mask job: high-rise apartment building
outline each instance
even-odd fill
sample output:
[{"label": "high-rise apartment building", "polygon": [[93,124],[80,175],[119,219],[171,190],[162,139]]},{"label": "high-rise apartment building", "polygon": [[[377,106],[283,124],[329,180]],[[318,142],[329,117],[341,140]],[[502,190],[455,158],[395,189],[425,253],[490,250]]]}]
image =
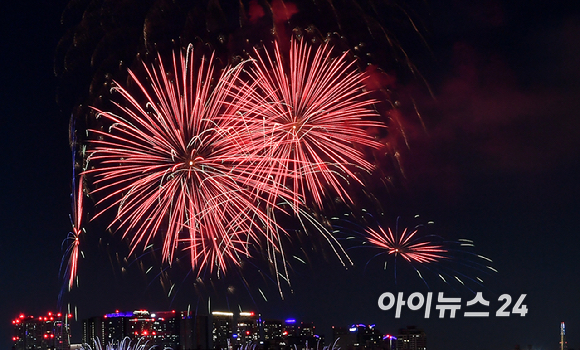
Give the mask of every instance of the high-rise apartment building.
[{"label": "high-rise apartment building", "polygon": [[101,344],[107,344],[107,339],[105,335],[105,325],[103,321],[103,317],[98,316],[92,317],[83,321],[82,325],[83,329],[83,333],[82,344],[93,344],[94,340],[98,339]]},{"label": "high-rise apartment building", "polygon": [[214,311],[211,315],[211,338],[212,342],[211,347],[213,349],[230,349],[232,345],[233,335],[233,327],[234,321],[232,312],[226,312]]},{"label": "high-rise apartment building", "polygon": [[332,344],[335,348],[339,348],[345,350],[389,350],[394,349],[393,342],[397,338],[390,335],[383,335],[374,325],[354,324],[349,327],[333,327],[333,335]]},{"label": "high-rise apartment building", "polygon": [[248,344],[259,344],[259,342],[262,338],[260,334],[261,324],[261,319],[258,315],[253,312],[240,312],[238,319],[236,323],[236,329],[232,336],[233,336],[234,340],[234,344],[238,346]]},{"label": "high-rise apartment building", "polygon": [[71,315],[64,315],[60,313],[54,313],[50,312],[45,316],[27,316],[21,313],[18,318],[12,321],[14,329],[12,350],[70,350],[69,335],[69,330],[68,319]]},{"label": "high-rise apartment building", "polygon": [[284,330],[283,327],[283,322],[280,320],[265,319],[262,323],[262,332],[264,344],[264,349],[278,349],[285,346],[286,344],[283,337]]},{"label": "high-rise apartment building", "polygon": [[257,350],[301,350],[322,348],[325,344],[323,338],[316,334],[316,327],[311,323],[298,323],[295,319],[277,320],[263,320],[260,315],[253,312],[241,312],[236,315],[231,312],[213,311],[210,316],[202,315],[194,315],[184,312],[150,312],[145,309],[131,312],[121,312],[117,311],[103,316],[92,317],[83,321],[83,342],[92,345],[95,338],[103,345],[119,342],[128,337],[133,340],[147,341],[150,346],[156,345],[160,348],[170,348],[174,350],[206,350],[251,348]]},{"label": "high-rise apartment building", "polygon": [[146,341],[151,345],[156,345],[160,348],[170,348],[176,350],[202,350],[209,349],[207,316],[191,316],[183,312],[170,311],[150,312],[146,310],[138,310],[131,312],[121,312],[117,311],[103,316],[92,317],[83,321],[83,343],[92,344],[97,339],[102,345],[119,342],[126,338],[137,340]]},{"label": "high-rise apartment building", "polygon": [[396,344],[396,350],[426,350],[426,345],[427,341],[425,332],[423,330],[419,329],[414,326],[409,326],[405,329],[400,329]]}]

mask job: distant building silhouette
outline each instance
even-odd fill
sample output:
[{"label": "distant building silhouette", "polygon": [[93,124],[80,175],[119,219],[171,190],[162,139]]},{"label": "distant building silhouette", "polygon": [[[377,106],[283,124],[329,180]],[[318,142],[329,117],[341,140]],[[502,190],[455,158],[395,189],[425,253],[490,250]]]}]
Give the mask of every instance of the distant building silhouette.
[{"label": "distant building silhouette", "polygon": [[83,328],[83,334],[82,343],[87,344],[92,344],[96,338],[102,344],[107,344],[107,339],[105,333],[105,326],[104,322],[103,317],[99,316],[95,316],[85,320],[84,319],[82,324]]},{"label": "distant building silhouette", "polygon": [[206,315],[191,315],[187,316],[186,312],[182,312],[183,315],[180,328],[180,345],[182,350],[201,350],[210,349],[211,336],[210,331],[209,317]]},{"label": "distant building silhouette", "polygon": [[133,340],[141,339],[147,341],[151,346],[156,345],[160,348],[168,347],[177,350],[204,350],[209,349],[207,316],[191,316],[184,312],[169,311],[151,312],[143,309],[131,312],[121,312],[117,311],[103,316],[96,316],[83,320],[83,343],[91,345],[97,339],[103,345],[119,342],[128,337]]},{"label": "distant building silhouette", "polygon": [[21,314],[15,319],[12,322],[14,328],[13,343],[12,350],[28,350],[32,349],[47,350],[70,350],[69,335],[69,330],[68,319],[72,315],[64,315],[60,313],[54,313],[50,312],[45,316],[28,316]]},{"label": "distant building silhouette", "polygon": [[214,311],[211,315],[212,319],[211,320],[212,327],[211,328],[212,341],[211,346],[212,349],[226,349],[230,348],[233,338],[233,327],[234,321],[232,312],[226,312]]},{"label": "distant building silhouette", "polygon": [[[208,315],[191,315],[185,312],[150,312],[145,309],[131,312],[116,312],[83,320],[83,343],[92,345],[95,338],[104,346],[112,342],[119,342],[127,337],[133,340],[146,340],[150,346],[157,345],[159,350],[166,347],[176,350],[226,350],[241,349],[264,350],[304,350],[321,349],[326,345],[323,337],[316,334],[316,327],[310,322],[298,322],[294,319],[278,320],[263,320],[260,315],[252,312],[241,312],[236,315],[231,312],[215,311]],[[365,344],[374,344],[382,338],[373,327],[360,327],[360,332],[355,334],[353,339],[364,345],[358,349],[386,349],[379,347],[365,347]]]},{"label": "distant building silhouette", "polygon": [[283,322],[280,320],[276,320],[268,319],[262,321],[262,327],[261,336],[263,334],[264,348],[271,349],[278,349],[286,345],[283,335],[284,331],[283,326]]},{"label": "distant building silhouette", "polygon": [[400,329],[399,334],[397,337],[396,346],[396,350],[426,350],[427,342],[426,335],[424,331],[413,326],[409,326],[405,329]]},{"label": "distant building silhouette", "polygon": [[226,349],[287,350],[323,349],[324,344],[324,338],[316,334],[314,324],[305,322],[299,323],[294,319],[278,320],[263,320],[260,315],[252,312],[241,312],[237,316],[230,312],[223,312],[217,311],[212,313],[212,330],[211,328],[212,340],[211,349]]},{"label": "distant building silhouette", "polygon": [[233,335],[234,339],[234,344],[238,346],[253,343],[257,343],[261,339],[260,334],[261,319],[258,315],[253,312],[240,312],[238,319],[236,323],[236,330]]},{"label": "distant building silhouette", "polygon": [[331,345],[342,350],[394,350],[397,338],[388,334],[384,335],[373,325],[355,324],[348,327],[339,327],[333,326],[333,337]]}]

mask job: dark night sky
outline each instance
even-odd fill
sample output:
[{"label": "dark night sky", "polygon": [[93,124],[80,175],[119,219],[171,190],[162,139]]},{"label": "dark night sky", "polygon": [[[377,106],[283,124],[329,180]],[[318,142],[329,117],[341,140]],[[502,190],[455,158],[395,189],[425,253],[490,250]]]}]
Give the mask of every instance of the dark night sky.
[{"label": "dark night sky", "polygon": [[[409,127],[412,143],[404,161],[407,176],[404,186],[393,191],[394,203],[400,203],[400,215],[420,214],[423,219],[435,221],[437,234],[474,239],[477,252],[492,258],[499,273],[489,279],[485,286],[475,288],[493,301],[491,311],[497,309],[497,296],[506,293],[516,296],[526,293],[529,313],[524,317],[469,319],[425,319],[405,310],[408,317],[397,321],[392,312],[379,311],[376,298],[385,291],[427,291],[413,276],[392,281],[392,274],[355,267],[345,272],[335,259],[314,259],[312,264],[293,273],[294,290],[283,302],[271,286],[265,303],[255,288],[245,292],[240,286],[228,299],[218,285],[210,295],[213,308],[237,308],[236,303],[272,317],[293,316],[300,320],[313,320],[330,338],[330,324],[375,323],[384,332],[396,332],[399,327],[414,324],[426,329],[430,349],[513,349],[515,345],[551,350],[558,346],[560,321],[566,321],[569,347],[580,349],[580,292],[578,218],[580,210],[580,114],[580,10],[563,2],[490,0],[474,1],[428,1],[426,40],[432,53],[413,58],[434,91],[435,99],[427,95],[422,87],[404,86],[416,100],[427,127],[427,133]],[[68,113],[58,108],[55,98],[58,82],[53,73],[54,52],[63,31],[58,21],[67,1],[40,4],[15,1],[7,4],[2,12],[2,83],[0,215],[2,279],[0,345],[10,347],[11,320],[21,312],[35,315],[56,309],[61,282],[58,275],[62,242],[69,230],[71,155],[68,143]],[[178,295],[173,301],[165,297],[159,282],[142,276],[134,264],[122,275],[110,249],[97,245],[98,232],[93,232],[80,267],[81,287],[65,295],[65,301],[78,306],[79,319],[120,309],[183,309],[198,302],[189,278],[178,284]],[[433,282],[431,290],[455,293],[447,286]],[[472,295],[468,290],[458,290],[464,301]],[[81,324],[73,324],[75,336]]]}]

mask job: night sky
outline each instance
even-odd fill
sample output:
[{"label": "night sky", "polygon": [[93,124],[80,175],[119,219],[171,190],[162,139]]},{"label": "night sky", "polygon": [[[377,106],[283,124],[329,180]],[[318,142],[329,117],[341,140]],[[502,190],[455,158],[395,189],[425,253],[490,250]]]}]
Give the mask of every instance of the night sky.
[{"label": "night sky", "polygon": [[[560,321],[566,322],[569,348],[580,349],[580,292],[578,218],[580,211],[580,114],[580,8],[563,2],[488,0],[474,2],[437,0],[419,4],[425,45],[412,40],[407,52],[427,82],[399,82],[399,92],[415,101],[426,128],[419,128],[416,116],[408,120],[409,148],[402,152],[405,177],[398,176],[390,188],[376,193],[387,205],[391,225],[398,215],[407,226],[434,220],[430,231],[448,239],[468,238],[475,241],[475,252],[491,258],[498,273],[486,276],[484,286],[449,286],[427,275],[428,287],[411,271],[401,266],[395,283],[393,269],[381,270],[382,263],[364,250],[351,250],[355,266],[346,271],[332,254],[313,254],[309,265],[292,262],[292,290],[286,286],[283,301],[272,284],[259,279],[250,265],[244,268],[251,288],[246,290],[235,273],[225,281],[207,282],[204,288],[193,288],[193,278],[178,270],[171,279],[176,285],[169,299],[167,281],[141,272],[155,262],[155,257],[130,257],[123,263],[125,251],[118,239],[103,231],[104,223],[90,223],[79,270],[80,287],[63,295],[64,305],[78,306],[78,320],[120,309],[183,310],[190,306],[206,313],[209,297],[212,309],[253,310],[272,318],[294,317],[300,321],[312,321],[331,339],[330,325],[347,326],[354,323],[376,324],[382,332],[396,333],[399,328],[414,324],[427,332],[429,349],[512,349],[516,346],[553,350],[558,346]],[[56,310],[62,282],[59,276],[63,240],[70,230],[71,154],[67,136],[70,112],[56,102],[57,88],[62,82],[54,76],[55,51],[65,30],[59,22],[67,1],[40,4],[15,1],[3,6],[1,148],[2,163],[0,214],[2,279],[0,343],[4,349],[11,345],[11,320],[20,313],[36,315]],[[395,319],[393,311],[380,311],[376,303],[381,292],[427,293],[429,289],[470,300],[478,290],[491,302],[490,318],[470,319],[460,316],[454,319],[425,318],[404,308],[402,319]],[[506,293],[515,298],[524,293],[529,313],[524,317],[495,318],[499,295]],[[73,324],[73,343],[80,342],[80,322]],[[266,303],[258,288],[266,294]]]}]

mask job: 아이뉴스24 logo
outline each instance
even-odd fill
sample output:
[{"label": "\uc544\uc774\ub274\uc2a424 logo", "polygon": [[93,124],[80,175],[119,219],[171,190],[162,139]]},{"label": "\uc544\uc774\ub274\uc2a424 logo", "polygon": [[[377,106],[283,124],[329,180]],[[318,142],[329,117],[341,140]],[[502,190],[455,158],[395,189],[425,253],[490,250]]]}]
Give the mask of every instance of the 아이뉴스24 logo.
[{"label": "\uc544\uc774\ub274\uc2a424 logo", "polygon": [[[399,292],[396,297],[392,292],[385,292],[378,297],[378,305],[381,310],[387,311],[395,308],[395,318],[400,318],[403,306],[405,306],[412,311],[417,311],[424,307],[424,317],[429,318],[431,314],[432,306],[434,304],[440,318],[455,318],[459,310],[463,311],[463,317],[490,317],[490,311],[481,311],[482,309],[489,310],[490,302],[484,298],[482,292],[477,292],[473,299],[466,301],[462,309],[463,304],[461,298],[457,297],[445,297],[443,292],[438,292],[436,301],[433,300],[433,292],[429,292],[425,295],[419,292],[411,293],[405,300],[403,292]],[[527,306],[523,304],[526,294],[521,294],[510,309],[513,299],[509,294],[502,294],[497,300],[503,304],[495,311],[495,317],[508,317],[514,314],[523,317],[528,313]]]}]

